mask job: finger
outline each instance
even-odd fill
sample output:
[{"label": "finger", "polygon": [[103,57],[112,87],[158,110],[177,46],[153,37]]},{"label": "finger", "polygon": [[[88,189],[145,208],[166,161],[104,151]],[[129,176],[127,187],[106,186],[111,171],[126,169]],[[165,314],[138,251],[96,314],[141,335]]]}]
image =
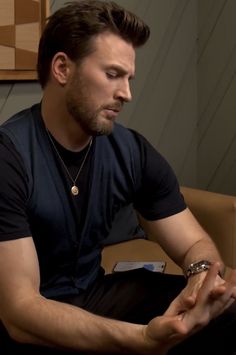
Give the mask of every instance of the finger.
[{"label": "finger", "polygon": [[230,283],[235,286],[236,286],[236,270],[234,270],[227,276],[228,277],[224,280]]},{"label": "finger", "polygon": [[229,303],[225,304],[224,309],[223,307],[221,314],[223,312],[232,305],[235,301],[235,300],[231,298],[228,302]]},{"label": "finger", "polygon": [[236,286],[234,285],[235,275],[232,275],[230,278],[221,285],[215,286],[216,287],[212,290],[210,295],[212,299],[216,299],[224,294],[226,295],[226,299],[227,298],[229,294],[232,299],[235,299],[236,295]]},{"label": "finger", "polygon": [[192,296],[187,296],[182,293],[181,293],[170,305],[167,310],[166,309],[165,315],[170,316],[175,316],[186,311],[187,310],[191,308],[195,305],[195,298]]},{"label": "finger", "polygon": [[[211,316],[211,318],[214,318],[220,314],[226,309],[235,301],[233,296],[235,292],[235,287],[228,283],[225,283],[225,285],[221,287],[218,287],[211,292],[208,302],[208,307],[209,313]],[[207,303],[206,301],[206,305],[207,307]]]},{"label": "finger", "polygon": [[232,296],[234,299],[235,301],[236,299],[236,287],[234,287]]},{"label": "finger", "polygon": [[226,287],[225,285],[221,285],[216,287],[210,292],[210,298],[213,300],[218,298],[222,296],[226,291]]},{"label": "finger", "polygon": [[236,299],[236,270],[235,270],[231,272],[226,279],[226,282],[229,283],[234,286],[232,297],[235,299]]},{"label": "finger", "polygon": [[220,269],[220,263],[216,262],[217,263],[213,263],[208,271],[206,276],[200,289],[199,290],[198,296],[198,300],[203,300],[209,298],[211,291],[215,289],[215,282],[218,275],[218,273]]},{"label": "finger", "polygon": [[186,307],[182,310],[184,311],[191,308],[195,305],[196,301],[196,295],[193,295],[185,297],[185,302],[184,307]]},{"label": "finger", "polygon": [[222,313],[229,307],[231,306],[233,302],[235,302],[233,298],[231,297],[229,298],[221,299],[217,300],[214,304],[210,309],[210,317],[211,319],[215,318]]}]

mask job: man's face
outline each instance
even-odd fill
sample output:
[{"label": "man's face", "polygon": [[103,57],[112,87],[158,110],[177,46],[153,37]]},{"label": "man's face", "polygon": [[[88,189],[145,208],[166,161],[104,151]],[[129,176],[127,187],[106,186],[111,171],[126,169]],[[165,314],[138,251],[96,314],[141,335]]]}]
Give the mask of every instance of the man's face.
[{"label": "man's face", "polygon": [[116,35],[109,32],[106,32],[99,35],[93,40],[94,50],[91,54],[84,58],[78,66],[75,66],[71,79],[68,84],[66,95],[66,103],[68,111],[86,133],[90,135],[99,135],[111,133],[113,126],[113,122],[122,108],[124,103],[131,101],[130,80],[134,75],[135,67],[135,51],[132,45]]}]

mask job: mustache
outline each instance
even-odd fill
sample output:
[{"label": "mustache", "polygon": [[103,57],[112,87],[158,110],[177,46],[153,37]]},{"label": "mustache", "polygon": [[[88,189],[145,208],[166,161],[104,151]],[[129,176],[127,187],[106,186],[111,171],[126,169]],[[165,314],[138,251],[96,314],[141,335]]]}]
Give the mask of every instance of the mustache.
[{"label": "mustache", "polygon": [[101,108],[105,109],[108,109],[113,110],[119,112],[120,112],[123,107],[123,102],[119,101],[109,104],[106,105]]}]

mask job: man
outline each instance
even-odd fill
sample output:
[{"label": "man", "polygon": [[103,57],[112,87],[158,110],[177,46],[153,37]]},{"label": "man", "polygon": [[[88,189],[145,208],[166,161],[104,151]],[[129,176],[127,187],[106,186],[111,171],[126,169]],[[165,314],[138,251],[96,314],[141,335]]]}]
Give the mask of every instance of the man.
[{"label": "man", "polygon": [[[51,16],[40,41],[38,60],[38,72],[43,91],[43,102],[14,116],[1,127],[0,248],[0,315],[2,326],[0,342],[4,354],[57,354],[65,352],[115,354],[193,354],[202,351],[205,339],[211,342],[212,353],[231,354],[235,348],[233,341],[236,328],[235,314],[236,278],[235,270],[226,281],[221,277],[224,266],[215,246],[187,209],[180,193],[176,178],[167,163],[142,136],[115,123],[115,119],[125,103],[131,101],[130,82],[135,73],[135,49],[147,41],[150,29],[139,19],[114,3],[86,0],[69,4]],[[141,223],[147,234],[159,242],[189,276],[186,284],[185,277],[157,274],[144,270],[104,276],[100,265],[100,255],[103,242],[109,234],[116,214],[132,201],[137,211]]]}]

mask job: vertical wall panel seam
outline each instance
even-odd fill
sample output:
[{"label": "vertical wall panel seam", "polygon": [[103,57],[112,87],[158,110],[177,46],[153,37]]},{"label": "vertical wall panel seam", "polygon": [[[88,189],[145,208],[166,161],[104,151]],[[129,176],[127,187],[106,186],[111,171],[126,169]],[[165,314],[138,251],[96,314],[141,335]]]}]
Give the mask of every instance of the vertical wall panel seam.
[{"label": "vertical wall panel seam", "polygon": [[[204,53],[211,38],[213,34],[219,20],[221,16],[227,2],[227,0],[225,0],[225,1],[220,10],[212,27],[211,31],[210,31],[207,39],[206,40],[202,50],[200,54],[199,52],[197,64],[200,60]],[[200,32],[199,34],[199,39],[200,37]]]},{"label": "vertical wall panel seam", "polygon": [[[181,164],[178,173],[177,171],[177,176],[178,174],[180,181],[184,170],[185,164],[186,166],[186,161],[188,160],[189,152],[190,152],[193,145],[193,142],[195,142],[194,137],[196,137],[196,135],[198,135],[196,128],[195,130],[193,130],[191,137],[190,142],[186,150],[186,154],[185,154]],[[197,156],[195,157],[196,161],[196,172],[197,170]],[[195,176],[196,180],[197,180],[197,175],[196,178]]]},{"label": "vertical wall panel seam", "polygon": [[186,68],[180,81],[179,82],[178,88],[177,88],[175,96],[173,100],[165,121],[165,123],[161,132],[160,133],[159,141],[158,141],[157,145],[159,145],[163,135],[165,134],[165,130],[166,131],[170,121],[173,116],[174,109],[178,100],[179,95],[184,84],[185,83],[186,73],[188,73],[188,69],[190,64],[193,60],[194,57],[196,53],[196,47],[195,44],[192,50],[187,63]]},{"label": "vertical wall panel seam", "polygon": [[214,171],[209,178],[207,185],[206,183],[207,189],[208,189],[212,183],[214,179],[217,174],[218,171],[223,163],[225,159],[232,147],[236,139],[236,132],[234,136],[231,140],[228,146],[223,155],[219,161]]},{"label": "vertical wall panel seam", "polygon": [[[153,64],[151,65],[146,77],[145,82],[141,91],[140,92],[139,96],[137,98],[137,103],[141,101],[140,100],[143,94],[143,92],[146,92],[146,86],[149,85],[150,79],[151,77],[153,80],[153,67],[156,66],[159,61],[159,69],[156,74],[155,77],[155,83],[157,82],[159,78],[163,68],[166,58],[167,57],[172,44],[174,37],[175,39],[176,29],[178,28],[182,18],[185,11],[185,9],[189,2],[189,0],[185,0],[177,22],[172,30],[170,35],[168,36],[170,37],[168,41],[167,48],[166,45],[166,38],[170,29],[170,25],[173,21],[174,16],[175,18],[175,13],[177,12],[179,8],[179,4],[177,4],[174,10],[164,35],[158,50],[156,56],[153,61]],[[139,108],[137,104],[129,121],[129,124],[132,124],[133,118],[136,117],[137,112],[139,112]],[[153,89],[149,88],[150,91],[153,92]],[[165,52],[163,50],[166,46]]]},{"label": "vertical wall panel seam", "polygon": [[[200,125],[202,121],[203,121],[207,111],[212,101],[215,97],[214,93],[215,94],[219,86],[222,81],[222,78],[224,78],[226,72],[228,67],[229,67],[231,62],[234,63],[234,57],[236,53],[236,45],[235,45],[229,55],[225,65],[220,75],[219,74],[219,78],[216,83],[209,97],[209,99],[204,109],[200,115],[199,114],[198,124]],[[233,74],[234,76],[234,71]]]},{"label": "vertical wall panel seam", "polygon": [[[201,145],[210,128],[219,109],[227,94],[236,75],[236,67],[226,86],[224,91],[222,93],[221,97],[220,97],[216,106],[208,122],[204,131],[201,136],[202,137],[199,137],[198,147],[199,149]],[[225,70],[224,70],[217,83],[209,100],[208,99],[208,104],[205,111],[206,111],[213,96],[213,95],[216,91],[219,83],[224,75]],[[201,118],[200,118],[199,122],[203,119]]]}]

